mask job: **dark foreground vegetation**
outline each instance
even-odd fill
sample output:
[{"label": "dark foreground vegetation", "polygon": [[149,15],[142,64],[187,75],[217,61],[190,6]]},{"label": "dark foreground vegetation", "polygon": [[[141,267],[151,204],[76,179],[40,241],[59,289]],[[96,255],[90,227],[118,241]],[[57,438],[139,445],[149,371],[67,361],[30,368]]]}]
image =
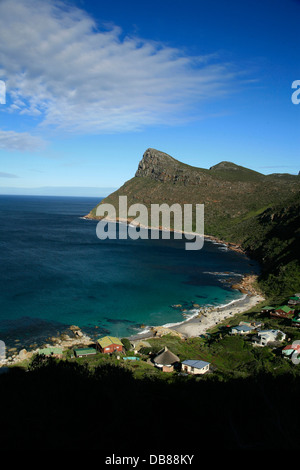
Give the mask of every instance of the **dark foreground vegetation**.
[{"label": "dark foreground vegetation", "polygon": [[299,406],[300,375],[296,372],[277,375],[265,373],[227,380],[213,374],[196,379],[176,375],[169,379],[153,377],[136,379],[130,369],[106,363],[91,370],[85,365],[76,362],[37,358],[28,371],[15,368],[0,376],[1,418],[1,449],[95,449],[103,453],[134,450],[136,456],[140,452],[182,452],[188,449],[195,453],[208,450],[237,449],[245,450],[288,449],[300,449]]}]

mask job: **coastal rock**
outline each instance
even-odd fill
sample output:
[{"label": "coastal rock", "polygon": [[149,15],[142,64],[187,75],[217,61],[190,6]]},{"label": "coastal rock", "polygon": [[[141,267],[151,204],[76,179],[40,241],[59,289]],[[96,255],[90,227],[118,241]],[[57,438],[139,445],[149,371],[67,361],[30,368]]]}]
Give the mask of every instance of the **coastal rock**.
[{"label": "coastal rock", "polygon": [[25,360],[30,360],[35,352],[36,351],[28,351],[25,349],[21,349],[18,354],[13,354],[10,356],[9,356],[3,361],[1,362],[5,365],[10,365],[17,364]]},{"label": "coastal rock", "polygon": [[247,275],[243,277],[243,278],[240,282],[231,286],[232,289],[237,289],[242,293],[252,296],[258,295],[262,295],[261,294],[258,289],[256,283],[257,279],[257,275]]},{"label": "coastal rock", "polygon": [[24,349],[20,350],[20,351],[18,355],[18,359],[21,361],[26,360],[31,358],[33,354],[33,352],[29,352],[25,349]]},{"label": "coastal rock", "polygon": [[231,284],[231,288],[237,290],[238,290],[242,293],[247,294],[248,292],[248,291],[244,289],[241,285],[237,284],[233,284],[232,286]]},{"label": "coastal rock", "polygon": [[155,336],[160,337],[162,336],[171,334],[171,335],[179,337],[183,339],[184,337],[184,335],[183,335],[179,332],[166,327],[159,326],[157,327],[152,327],[152,331],[154,335]]},{"label": "coastal rock", "polygon": [[75,336],[82,337],[83,335],[83,334],[79,327],[74,325],[72,325],[68,328],[74,333]]},{"label": "coastal rock", "polygon": [[[65,334],[62,334],[60,338],[61,341],[64,342],[72,341],[72,339],[69,335]],[[56,339],[54,338],[53,338],[54,340]]]}]

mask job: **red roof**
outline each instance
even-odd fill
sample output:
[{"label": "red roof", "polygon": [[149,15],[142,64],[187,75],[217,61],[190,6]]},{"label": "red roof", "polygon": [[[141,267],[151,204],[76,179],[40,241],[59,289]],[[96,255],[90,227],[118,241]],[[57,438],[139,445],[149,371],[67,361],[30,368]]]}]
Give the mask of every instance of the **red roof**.
[{"label": "red roof", "polygon": [[297,345],[290,344],[292,345],[288,345],[282,349],[285,350],[291,350],[291,349],[293,350],[300,351],[300,344],[295,344]]}]

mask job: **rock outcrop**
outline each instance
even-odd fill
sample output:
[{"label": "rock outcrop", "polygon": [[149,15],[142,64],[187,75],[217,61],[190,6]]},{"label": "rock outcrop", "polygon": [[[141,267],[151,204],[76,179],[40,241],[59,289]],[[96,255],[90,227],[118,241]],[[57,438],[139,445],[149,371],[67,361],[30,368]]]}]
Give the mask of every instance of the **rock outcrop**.
[{"label": "rock outcrop", "polygon": [[149,147],[145,152],[142,159],[139,163],[138,168],[134,177],[146,177],[154,179],[158,181],[165,182],[189,184],[199,184],[203,176],[200,174],[201,170],[182,163],[165,153]]},{"label": "rock outcrop", "polygon": [[153,336],[157,337],[161,337],[167,335],[171,335],[184,339],[184,335],[177,331],[171,328],[160,326],[156,326],[158,327],[152,327],[151,330],[153,334]]}]

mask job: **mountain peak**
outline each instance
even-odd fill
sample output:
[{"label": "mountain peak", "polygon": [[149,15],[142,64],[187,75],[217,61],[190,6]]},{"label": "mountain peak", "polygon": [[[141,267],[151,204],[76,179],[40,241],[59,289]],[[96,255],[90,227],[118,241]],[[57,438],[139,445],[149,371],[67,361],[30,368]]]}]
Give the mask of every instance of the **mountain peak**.
[{"label": "mountain peak", "polygon": [[158,181],[176,183],[183,183],[192,182],[196,184],[200,182],[200,174],[199,176],[200,169],[196,169],[177,160],[163,152],[149,147],[144,153],[142,159],[139,163],[138,168],[134,177],[147,177]]},{"label": "mountain peak", "polygon": [[139,163],[137,171],[135,175],[136,177],[143,176],[150,176],[155,173],[155,169],[162,169],[171,164],[173,164],[177,161],[169,155],[153,148],[149,148],[144,152],[142,160]]},{"label": "mountain peak", "polygon": [[223,161],[209,168],[211,170],[235,170],[233,171],[242,170],[249,171],[247,168],[240,166],[232,162],[227,161]]}]

